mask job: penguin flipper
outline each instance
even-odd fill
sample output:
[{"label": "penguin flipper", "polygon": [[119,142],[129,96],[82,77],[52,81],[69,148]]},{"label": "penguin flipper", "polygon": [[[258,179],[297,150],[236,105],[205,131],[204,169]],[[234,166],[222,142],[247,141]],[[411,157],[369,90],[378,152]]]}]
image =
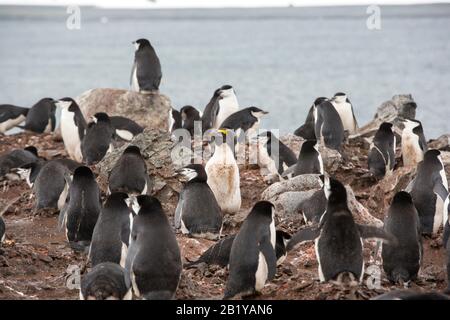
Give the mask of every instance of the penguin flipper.
[{"label": "penguin flipper", "polygon": [[295,233],[289,241],[286,247],[286,250],[289,251],[293,249],[299,244],[304,242],[311,241],[315,240],[320,234],[320,229],[316,226],[312,226],[314,227],[309,227],[302,229]]},{"label": "penguin flipper", "polygon": [[361,237],[365,239],[371,239],[369,238],[379,239],[385,242],[387,242],[393,245],[397,245],[398,241],[396,237],[389,233],[384,230],[384,229],[372,226],[356,224]]},{"label": "penguin flipper", "polygon": [[435,183],[433,190],[433,192],[441,198],[444,203],[449,194],[447,190],[443,184],[442,181],[437,181],[439,182]]},{"label": "penguin flipper", "polygon": [[297,164],[295,162],[295,164],[289,167],[285,170],[283,172],[281,175],[282,178],[285,178],[289,176],[289,175],[294,173],[295,169]]}]

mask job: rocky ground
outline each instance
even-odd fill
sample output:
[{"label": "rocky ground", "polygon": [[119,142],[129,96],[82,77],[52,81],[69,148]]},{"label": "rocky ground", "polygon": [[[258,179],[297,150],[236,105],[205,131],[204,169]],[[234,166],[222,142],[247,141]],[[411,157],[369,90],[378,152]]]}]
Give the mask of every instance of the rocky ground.
[{"label": "rocky ground", "polygon": [[[3,216],[7,227],[6,238],[0,252],[0,299],[78,299],[78,290],[70,286],[74,273],[70,271],[73,266],[83,267],[84,257],[71,251],[66,242],[63,234],[57,231],[57,212],[40,212],[36,215],[33,214],[33,201],[30,190],[24,181],[4,182],[0,183],[0,213],[4,212]],[[276,278],[265,287],[261,295],[253,298],[258,299],[367,299],[394,288],[381,273],[381,284],[375,289],[367,284],[372,282],[368,273],[362,284],[356,287],[341,287],[329,283],[323,284],[319,283],[313,244],[305,244],[290,253],[284,263],[278,267]],[[352,187],[358,200],[377,218],[383,219],[387,206],[396,190],[396,186],[407,183],[401,179],[408,171],[401,168],[401,160],[395,174],[379,184],[368,176],[366,168],[367,146],[363,139],[351,139],[345,151],[347,158],[344,165],[339,165],[331,174]],[[180,299],[218,299],[222,297],[228,270],[212,266],[201,268],[184,270],[176,297]],[[424,290],[441,290],[446,288],[445,253],[438,239],[424,239],[424,260],[419,280],[410,286]],[[237,215],[225,217],[224,234],[235,233],[254,203],[260,199],[262,192],[268,187],[257,167],[241,167],[242,208]],[[30,145],[34,145],[41,151],[41,155],[49,159],[66,156],[62,142],[56,140],[50,135],[33,135],[26,132],[17,135],[0,138],[0,154]],[[214,242],[206,240],[190,238],[182,235],[176,235],[184,258],[190,261],[195,259]],[[300,217],[287,217],[279,216],[278,228],[293,233],[303,224]],[[379,266],[379,261],[374,262],[371,256],[374,247],[372,243],[366,242],[365,250],[366,260],[366,270],[371,265]],[[292,137],[285,139],[292,148],[298,150],[298,140]],[[165,206],[168,215],[172,220],[175,202]],[[450,177],[450,166],[446,166],[447,173]]]}]

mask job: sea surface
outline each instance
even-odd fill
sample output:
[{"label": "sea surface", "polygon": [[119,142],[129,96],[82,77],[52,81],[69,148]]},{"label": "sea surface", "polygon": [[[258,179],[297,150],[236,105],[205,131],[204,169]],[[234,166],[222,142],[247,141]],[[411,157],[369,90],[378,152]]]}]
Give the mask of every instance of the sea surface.
[{"label": "sea surface", "polygon": [[170,97],[175,108],[190,104],[202,110],[216,88],[224,84],[234,85],[241,107],[257,106],[270,112],[261,125],[267,129],[280,129],[281,133],[291,132],[302,123],[312,102],[319,96],[331,96],[338,91],[347,92],[354,107],[358,121],[362,125],[374,116],[377,106],[397,93],[411,93],[418,104],[418,118],[424,122],[425,135],[429,139],[450,132],[450,5],[426,5],[422,6],[380,6],[381,29],[370,30],[367,26],[367,7],[223,9],[141,10],[117,10],[81,7],[80,29],[67,28],[68,14],[65,7],[0,7],[0,104],[7,103],[30,106],[42,97],[75,97],[85,91],[96,87],[128,88],[134,53],[132,41],[142,37],[150,39],[156,49],[162,63],[163,79],[159,90]]}]

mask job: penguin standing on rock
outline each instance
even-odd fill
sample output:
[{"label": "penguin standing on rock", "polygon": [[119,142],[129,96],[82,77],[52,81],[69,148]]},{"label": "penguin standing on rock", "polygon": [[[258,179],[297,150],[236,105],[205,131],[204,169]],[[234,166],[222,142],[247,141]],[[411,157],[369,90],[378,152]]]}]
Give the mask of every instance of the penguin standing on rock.
[{"label": "penguin standing on rock", "polygon": [[[256,132],[259,126],[260,120],[264,115],[268,114],[268,112],[256,107],[250,107],[238,111],[228,116],[220,126],[221,128],[225,128],[230,129],[235,131],[237,136],[240,137],[241,132],[246,133],[249,131]],[[240,138],[239,141],[243,141]]]},{"label": "penguin standing on rock", "polygon": [[136,46],[134,63],[131,75],[131,86],[133,91],[144,93],[158,92],[162,76],[161,66],[160,61],[153,47],[147,39],[139,39],[132,43]]},{"label": "penguin standing on rock", "polygon": [[381,124],[377,132],[376,133],[368,155],[368,164],[369,170],[373,175],[376,179],[382,179],[386,175],[390,175],[395,167],[395,160],[396,138],[392,129],[392,124],[386,122]]},{"label": "penguin standing on rock", "polygon": [[240,179],[238,166],[233,152],[228,143],[231,143],[234,147],[234,137],[231,131],[222,128],[215,140],[216,145],[214,154],[208,161],[206,164],[205,169],[208,178],[207,183],[213,192],[218,203],[223,213],[234,213],[239,211],[241,204]]},{"label": "penguin standing on rock", "polygon": [[160,203],[156,198],[145,195],[141,195],[137,197],[137,203],[139,208],[137,216],[133,220],[131,239],[126,261],[126,268],[125,280],[127,286],[132,285],[135,295],[138,297],[149,300],[166,300],[174,297],[180,278],[182,269],[182,265],[179,247],[175,235],[163,210]]},{"label": "penguin standing on rock", "polygon": [[265,201],[261,201],[256,203],[242,225],[232,244],[229,263],[229,276],[227,281],[224,295],[224,299],[247,296],[261,291],[268,280],[272,280],[275,276],[277,259],[275,253],[276,239],[274,207],[272,203]]},{"label": "penguin standing on rock", "polygon": [[56,102],[56,106],[61,109],[61,125],[60,123],[62,137],[67,152],[70,158],[78,162],[82,162],[83,158],[81,151],[81,142],[84,137],[87,125],[84,117],[77,103],[71,98],[66,97]]},{"label": "penguin standing on rock", "polygon": [[80,286],[80,300],[131,300],[132,296],[131,288],[126,286],[125,281],[125,273],[123,268],[117,264],[109,262],[105,262],[97,265],[88,273],[82,276]]},{"label": "penguin standing on rock", "polygon": [[423,161],[417,166],[417,174],[415,178],[407,189],[411,195],[415,206],[418,212],[420,220],[422,234],[427,235],[436,235],[441,225],[445,225],[447,221],[449,201],[448,181],[446,177],[445,170],[441,157],[440,151],[432,149],[425,153]]},{"label": "penguin standing on rock", "polygon": [[302,145],[299,155],[298,160],[293,173],[293,176],[296,176],[306,174],[324,174],[324,167],[322,158],[320,153],[318,149],[317,142],[316,140],[306,140]]},{"label": "penguin standing on rock", "polygon": [[126,193],[117,192],[110,195],[102,208],[93,232],[89,256],[92,266],[105,262],[111,262],[119,264],[125,268],[125,261],[129,244],[130,231],[131,227],[130,218],[131,213],[126,201],[128,197]]},{"label": "penguin standing on rock", "polygon": [[102,160],[107,153],[113,150],[112,139],[114,134],[114,130],[111,124],[109,117],[106,113],[96,113],[93,118],[93,122],[89,123],[87,128],[86,133],[81,144],[81,150],[83,157],[84,162],[88,165],[91,165],[98,162]]},{"label": "penguin standing on rock", "polygon": [[109,186],[108,188],[109,192],[124,192],[130,195],[150,194],[153,186],[153,183],[147,173],[147,166],[140,152],[139,147],[131,145],[126,148],[111,171],[109,177]]},{"label": "penguin standing on rock", "polygon": [[72,181],[69,188],[69,198],[63,209],[61,210],[59,218],[60,228],[64,228],[68,242],[74,251],[85,251],[89,247],[97,220],[101,210],[100,195],[100,191],[92,171],[88,167],[82,166],[75,170]]},{"label": "penguin standing on rock", "polygon": [[326,210],[328,198],[329,196],[328,191],[330,187],[329,177],[325,175],[321,175],[320,178],[321,189],[315,192],[311,197],[301,201],[297,207],[297,209],[303,216],[305,223],[318,224],[322,216]]},{"label": "penguin standing on rock", "polygon": [[202,124],[204,132],[209,129],[219,129],[224,120],[234,113],[239,110],[239,106],[237,98],[234,90],[232,86],[228,85],[224,85],[215,91],[213,96],[210,101],[205,108],[202,117]]},{"label": "penguin standing on rock", "polygon": [[0,105],[0,133],[3,133],[25,121],[29,109],[17,106],[6,104],[2,104],[4,105]]},{"label": "penguin standing on rock", "polygon": [[348,98],[346,94],[341,92],[337,92],[330,101],[333,105],[338,113],[340,117],[345,131],[348,131],[350,135],[355,134],[358,128],[357,122],[354,113],[353,107]]},{"label": "penguin standing on rock", "polygon": [[321,282],[336,280],[338,284],[342,284],[346,275],[351,280],[350,283],[360,283],[364,275],[364,263],[362,247],[362,238],[377,238],[395,243],[396,239],[382,229],[370,226],[360,225],[356,224],[347,204],[347,192],[344,186],[337,180],[330,178],[329,188],[326,192],[329,194],[326,212],[321,217],[319,225],[306,228],[299,231],[293,235],[287,246],[288,251],[292,249],[297,245],[302,242],[315,240],[315,245],[316,255],[319,265],[318,269],[319,277]]},{"label": "penguin standing on rock", "polygon": [[395,195],[384,223],[384,230],[396,237],[398,241],[398,245],[382,244],[382,250],[383,268],[389,280],[394,283],[406,283],[416,278],[421,265],[422,255],[422,242],[420,230],[420,223],[417,211],[414,205],[411,197],[409,193],[402,191]]},{"label": "penguin standing on rock", "polygon": [[115,136],[120,138],[126,141],[130,141],[137,135],[143,132],[144,128],[142,127],[134,121],[128,118],[120,116],[110,116],[111,125],[115,131]]},{"label": "penguin standing on rock", "polygon": [[[270,174],[275,175],[280,175],[289,167],[293,165],[297,162],[297,158],[292,150],[283,143],[271,132],[267,131],[258,135],[257,139],[258,149],[258,164],[260,168],[264,168],[268,170]],[[274,152],[273,149],[278,147],[278,152]]]},{"label": "penguin standing on rock", "polygon": [[180,194],[180,198],[176,209],[175,218],[175,228],[181,229],[182,233],[191,235],[195,237],[204,237],[213,240],[220,238],[222,226],[222,212],[213,193],[207,183],[207,175],[204,168],[201,164],[191,164],[180,170],[180,174],[187,178],[187,182]]},{"label": "penguin standing on rock", "polygon": [[39,133],[45,133],[54,132],[56,125],[56,119],[55,114],[56,108],[55,101],[51,98],[43,98],[30,108],[27,114],[26,120],[23,129],[34,132]]},{"label": "penguin standing on rock", "polygon": [[320,104],[315,106],[314,110],[315,130],[316,140],[320,141],[326,147],[337,151],[341,151],[341,148],[344,141],[344,128],[340,117],[338,113],[330,101],[325,100]]},{"label": "penguin standing on rock", "polygon": [[404,124],[404,128],[402,132],[401,141],[401,147],[403,162],[404,167],[414,167],[423,160],[424,154],[427,150],[427,145],[426,140],[421,122],[417,120],[407,119],[402,122]]}]

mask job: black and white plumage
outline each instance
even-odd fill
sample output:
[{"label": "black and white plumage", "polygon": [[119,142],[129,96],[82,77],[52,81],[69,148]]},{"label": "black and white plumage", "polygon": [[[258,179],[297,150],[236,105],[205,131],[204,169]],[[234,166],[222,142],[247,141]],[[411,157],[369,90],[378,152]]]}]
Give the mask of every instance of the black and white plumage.
[{"label": "black and white plumage", "polygon": [[449,202],[449,196],[448,183],[440,151],[431,149],[425,153],[423,161],[418,164],[416,176],[407,189],[410,193],[413,199],[414,204],[419,214],[422,234],[429,235],[437,234],[441,225],[445,225],[447,221]]},{"label": "black and white plumage", "polygon": [[229,276],[227,281],[224,296],[224,300],[238,296],[244,296],[253,294],[262,290],[268,280],[272,280],[275,276],[277,259],[275,254],[276,236],[274,216],[274,208],[272,203],[265,201],[261,201],[256,203],[242,225],[233,242],[231,249],[229,264]]},{"label": "black and white plumage", "polygon": [[96,113],[93,118],[93,121],[89,123],[83,140],[81,144],[81,150],[83,157],[84,162],[88,165],[91,165],[98,162],[102,160],[105,155],[109,152],[113,150],[112,140],[114,134],[114,130],[111,124],[109,117],[106,113]]},{"label": "black and white plumage", "polygon": [[139,208],[137,216],[133,220],[131,239],[126,261],[126,271],[125,278],[127,286],[132,285],[134,293],[137,297],[151,300],[160,300],[171,299],[174,297],[180,278],[182,269],[182,265],[179,247],[173,231],[159,201],[153,197],[145,195],[141,195],[136,198]]},{"label": "black and white plumage", "polygon": [[33,163],[39,160],[37,149],[33,146],[29,146],[23,149],[15,149],[10,152],[0,156],[0,178],[10,173],[11,170],[19,168],[24,165]]},{"label": "black and white plumage", "polygon": [[120,116],[110,116],[111,125],[115,131],[115,136],[120,138],[126,141],[130,141],[137,135],[143,132],[144,128],[138,124],[134,121],[128,118]]},{"label": "black and white plumage", "polygon": [[422,242],[420,230],[420,223],[418,214],[411,197],[409,193],[403,191],[396,194],[389,209],[388,214],[384,222],[384,230],[397,238],[397,245],[385,244],[382,245],[382,250],[383,268],[389,280],[395,283],[405,283],[416,278],[421,265],[422,256]]},{"label": "black and white plumage", "polygon": [[337,180],[330,177],[328,202],[326,211],[322,216],[319,225],[308,227],[299,231],[293,235],[287,246],[288,251],[293,249],[297,245],[306,241],[315,241],[316,256],[319,262],[318,273],[321,282],[336,280],[341,284],[346,275],[350,278],[352,282],[361,282],[364,275],[364,263],[362,247],[362,238],[377,238],[395,243],[395,239],[392,235],[388,234],[382,229],[370,226],[356,224],[347,204],[347,193],[345,187]]},{"label": "black and white plumage", "polygon": [[220,238],[222,226],[222,212],[212,191],[207,183],[207,175],[204,168],[201,164],[191,164],[178,171],[188,180],[181,192],[175,214],[175,227],[180,230],[184,234],[188,234],[197,237],[202,237],[214,240]]},{"label": "black and white plumage", "polygon": [[323,214],[325,213],[329,194],[327,190],[330,190],[329,182],[330,184],[329,177],[325,175],[320,175],[320,181],[321,189],[314,192],[311,197],[307,198],[299,203],[297,207],[298,212],[303,215],[305,223],[318,224]]},{"label": "black and white plumage", "polygon": [[134,63],[131,75],[131,87],[133,91],[144,93],[150,93],[156,91],[158,91],[162,76],[161,66],[160,61],[151,43],[146,39],[139,39],[132,43],[136,46]]},{"label": "black and white plumage", "polygon": [[180,111],[182,122],[182,128],[188,130],[192,137],[194,134],[194,128],[195,122],[200,121],[201,121],[201,114],[195,107],[188,105],[181,108]]},{"label": "black and white plumage", "polygon": [[322,145],[323,144],[328,148],[340,151],[345,138],[344,133],[344,128],[342,122],[338,113],[330,101],[325,100],[318,105],[315,105],[314,110],[315,130],[316,140],[320,141]]},{"label": "black and white plumage", "polygon": [[297,162],[297,158],[294,152],[287,146],[283,143],[271,132],[267,131],[262,133],[258,135],[258,164],[260,168],[263,168],[268,170],[270,174],[275,175],[277,174],[280,175],[289,167],[293,165]]},{"label": "black and white plumage", "polygon": [[[217,265],[221,267],[227,267],[229,263],[229,260],[232,244],[236,236],[236,234],[230,235],[218,241],[204,252],[197,260],[184,265],[184,267],[189,268],[199,265],[203,263],[210,265]],[[289,241],[291,237],[288,233],[281,230],[276,230],[276,244],[275,248],[277,261],[277,265],[280,265],[285,259],[287,255],[286,246]]]},{"label": "black and white plumage", "polygon": [[56,102],[56,106],[61,109],[61,119],[60,123],[61,133],[65,148],[70,158],[78,162],[82,162],[83,158],[81,151],[81,143],[85,135],[87,124],[79,106],[72,98],[66,97]]},{"label": "black and white plumage", "polygon": [[94,229],[101,209],[100,196],[100,191],[92,171],[88,167],[82,166],[75,170],[72,181],[67,181],[68,185],[70,182],[68,200],[61,211],[59,217],[59,224],[61,229],[65,230],[66,236],[72,249],[76,251],[86,251],[90,245]]},{"label": "black and white plumage", "polygon": [[225,128],[230,129],[235,131],[236,135],[241,142],[242,138],[240,137],[241,133],[245,134],[249,131],[256,132],[259,127],[259,124],[262,117],[269,113],[266,111],[264,111],[259,108],[253,106],[235,112],[230,115],[224,120],[220,126],[220,128]]},{"label": "black and white plumage", "polygon": [[293,176],[296,176],[306,174],[324,174],[324,167],[322,158],[318,148],[317,141],[315,140],[307,140],[302,144],[297,162],[293,172]]},{"label": "black and white plumage", "polygon": [[131,300],[132,296],[131,288],[125,284],[125,270],[120,265],[110,262],[106,262],[95,265],[87,274],[82,276],[80,286],[80,300]]},{"label": "black and white plumage", "polygon": [[239,106],[238,101],[233,88],[231,85],[224,85],[215,91],[212,98],[205,108],[202,117],[202,124],[204,132],[209,129],[219,129],[222,123],[231,115],[239,110]]},{"label": "black and white plumage", "polygon": [[55,101],[51,98],[43,98],[30,108],[27,115],[23,129],[38,133],[44,133],[54,132],[56,125],[56,119],[55,114],[56,108]]},{"label": "black and white plumage", "polygon": [[109,185],[108,188],[109,192],[124,192],[130,195],[150,194],[153,186],[153,182],[147,173],[147,166],[141,154],[139,147],[131,145],[127,147],[112,169],[110,173],[108,181]]},{"label": "black and white plumage", "polygon": [[25,121],[29,109],[27,108],[17,106],[8,104],[0,105],[0,133],[3,133]]},{"label": "black and white plumage", "polygon": [[368,166],[369,170],[376,179],[381,179],[387,175],[389,176],[392,172],[395,166],[395,160],[396,138],[392,129],[393,125],[385,122],[381,124],[377,132],[376,133],[368,155]]},{"label": "black and white plumage", "polygon": [[410,119],[406,119],[402,122],[405,128],[402,130],[401,141],[401,147],[403,162],[404,167],[414,167],[423,160],[424,153],[428,150],[426,140],[421,122],[417,120]]},{"label": "black and white plumage", "polygon": [[129,196],[125,193],[117,192],[110,195],[101,210],[93,232],[89,255],[92,266],[106,262],[112,262],[125,267],[125,261],[129,244],[132,217],[130,218],[131,212],[126,201]]},{"label": "black and white plumage", "polygon": [[[38,173],[32,186],[36,199],[35,209],[48,208],[53,208],[61,210],[65,204],[68,193],[68,186],[66,182],[66,177],[70,175],[70,172],[66,166],[56,161],[47,161],[41,168]],[[26,182],[31,183],[30,175]],[[39,164],[36,161],[32,166]]]},{"label": "black and white plumage", "polygon": [[315,110],[318,105],[327,100],[327,98],[325,97],[318,97],[314,102],[310,108],[306,119],[304,124],[294,131],[294,135],[302,137],[307,140],[312,140],[316,139],[315,128]]},{"label": "black and white plumage", "polygon": [[345,131],[347,131],[351,135],[356,133],[358,126],[352,105],[346,94],[341,92],[337,92],[330,101],[333,105],[338,113],[340,117]]}]

